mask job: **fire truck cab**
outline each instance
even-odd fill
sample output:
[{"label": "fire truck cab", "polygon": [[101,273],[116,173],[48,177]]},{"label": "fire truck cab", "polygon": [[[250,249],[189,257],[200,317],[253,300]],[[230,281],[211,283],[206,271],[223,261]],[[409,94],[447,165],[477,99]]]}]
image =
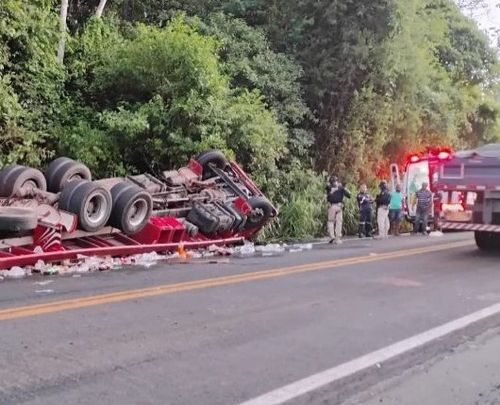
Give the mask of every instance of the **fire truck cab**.
[{"label": "fire truck cab", "polygon": [[[391,174],[391,184],[393,191],[397,183],[401,185],[401,190],[404,196],[403,201],[403,210],[406,220],[413,224],[415,219],[417,202],[416,199],[416,193],[421,187],[423,182],[427,182],[432,193],[436,193],[436,185],[438,178],[438,174],[440,165],[451,158],[452,152],[450,148],[430,148],[426,153],[410,153],[405,160],[404,168],[401,173],[399,165],[395,163],[391,164],[390,170]],[[435,208],[436,204],[433,204],[431,215],[429,217],[429,225],[435,224]]]},{"label": "fire truck cab", "polygon": [[453,154],[452,158],[440,165],[435,189],[441,194],[441,212],[440,225],[443,230],[474,231],[476,245],[483,250],[500,250],[500,143],[484,145],[471,150],[460,151]]}]

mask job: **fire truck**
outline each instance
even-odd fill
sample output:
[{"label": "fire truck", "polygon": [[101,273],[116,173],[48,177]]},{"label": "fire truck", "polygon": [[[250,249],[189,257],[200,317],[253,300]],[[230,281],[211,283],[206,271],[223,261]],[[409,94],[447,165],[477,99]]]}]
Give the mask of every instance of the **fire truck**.
[{"label": "fire truck", "polygon": [[481,250],[500,250],[500,143],[484,145],[475,149],[456,152],[448,159],[438,166],[435,188],[441,195],[441,205],[440,226],[445,230],[474,231],[476,244]]},{"label": "fire truck", "polygon": [[[452,158],[452,152],[451,148],[445,147],[436,147],[430,148],[425,152],[408,154],[405,160],[404,168],[401,172],[398,164],[394,163],[390,166],[391,181],[392,189],[394,189],[396,184],[400,184],[402,192],[404,196],[403,203],[403,212],[406,220],[413,224],[416,213],[416,193],[421,187],[423,182],[426,182],[437,199],[436,188],[438,177],[439,167],[445,162]],[[432,227],[436,225],[438,206],[433,204],[432,212],[430,216],[428,225]]]}]

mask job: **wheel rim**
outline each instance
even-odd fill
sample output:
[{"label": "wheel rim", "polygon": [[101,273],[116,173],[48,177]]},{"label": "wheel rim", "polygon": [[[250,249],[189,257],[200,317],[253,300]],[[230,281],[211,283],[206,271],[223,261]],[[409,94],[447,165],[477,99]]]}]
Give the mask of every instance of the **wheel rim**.
[{"label": "wheel rim", "polygon": [[38,186],[37,182],[31,179],[25,181],[20,188],[20,189],[24,191],[29,191],[38,188]]},{"label": "wheel rim", "polygon": [[84,213],[88,222],[94,225],[99,225],[103,223],[106,219],[107,207],[107,202],[105,196],[100,193],[96,192],[91,194],[88,198],[84,208]]},{"label": "wheel rim", "polygon": [[250,222],[255,224],[259,223],[263,220],[264,216],[264,212],[262,209],[258,208],[257,208],[253,210],[252,210],[249,220]]},{"label": "wheel rim", "polygon": [[142,224],[142,223],[147,216],[149,211],[148,206],[146,199],[142,198],[138,198],[133,202],[128,211],[127,221],[132,227],[136,227]]},{"label": "wheel rim", "polygon": [[81,175],[77,173],[78,174],[75,174],[71,176],[67,179],[67,183],[68,182],[75,180],[80,180],[84,179]]}]

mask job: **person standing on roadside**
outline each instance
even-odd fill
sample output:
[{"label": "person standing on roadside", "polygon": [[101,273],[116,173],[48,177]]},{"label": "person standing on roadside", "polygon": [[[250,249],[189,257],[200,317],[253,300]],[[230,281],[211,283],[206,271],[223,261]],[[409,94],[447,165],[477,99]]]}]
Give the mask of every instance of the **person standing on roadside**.
[{"label": "person standing on roadside", "polygon": [[368,192],[366,184],[362,184],[360,187],[360,191],[357,195],[357,201],[359,209],[359,218],[358,235],[360,239],[364,236],[371,237],[371,232],[372,206],[374,201]]},{"label": "person standing on roadside", "polygon": [[350,192],[346,189],[345,189],[336,176],[331,176],[328,185],[326,186],[327,200],[329,204],[328,215],[328,230],[330,238],[329,243],[341,244],[343,217],[343,202],[344,198],[350,198],[351,196]]},{"label": "person standing on roadside", "polygon": [[394,191],[391,194],[391,198],[389,206],[390,233],[395,236],[399,236],[400,230],[400,224],[402,211],[403,197],[401,190],[401,185],[397,184]]},{"label": "person standing on roadside", "polygon": [[428,220],[431,210],[433,202],[433,197],[432,193],[428,188],[428,182],[423,182],[420,189],[416,193],[416,212],[414,226],[414,234],[418,234],[420,230],[420,226],[422,226],[422,234],[427,234],[427,230]]},{"label": "person standing on roadside", "polygon": [[389,230],[389,206],[391,199],[391,195],[388,189],[386,181],[381,181],[379,185],[380,192],[377,196],[375,201],[377,208],[377,215],[378,233],[380,238],[387,238]]}]

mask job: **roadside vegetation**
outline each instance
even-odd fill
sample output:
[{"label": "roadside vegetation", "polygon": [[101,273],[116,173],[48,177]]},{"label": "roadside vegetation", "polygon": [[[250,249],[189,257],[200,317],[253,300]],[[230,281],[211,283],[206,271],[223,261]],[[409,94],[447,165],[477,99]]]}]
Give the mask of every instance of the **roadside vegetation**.
[{"label": "roadside vegetation", "polygon": [[[0,164],[15,162],[39,167],[55,156],[64,155],[84,161],[97,177],[146,171],[156,173],[184,162],[194,154],[208,148],[218,148],[239,161],[280,208],[280,218],[265,232],[265,238],[306,238],[324,234],[326,213],[324,190],[327,173],[337,173],[354,193],[360,180],[369,184],[387,176],[389,162],[401,160],[407,152],[433,145],[449,145],[460,148],[500,139],[500,66],[497,52],[473,22],[464,16],[452,0],[204,0],[87,0],[7,0],[0,2]],[[349,232],[356,224],[354,201],[346,207],[346,227]],[[66,18],[60,19],[60,8],[68,6]]]}]

